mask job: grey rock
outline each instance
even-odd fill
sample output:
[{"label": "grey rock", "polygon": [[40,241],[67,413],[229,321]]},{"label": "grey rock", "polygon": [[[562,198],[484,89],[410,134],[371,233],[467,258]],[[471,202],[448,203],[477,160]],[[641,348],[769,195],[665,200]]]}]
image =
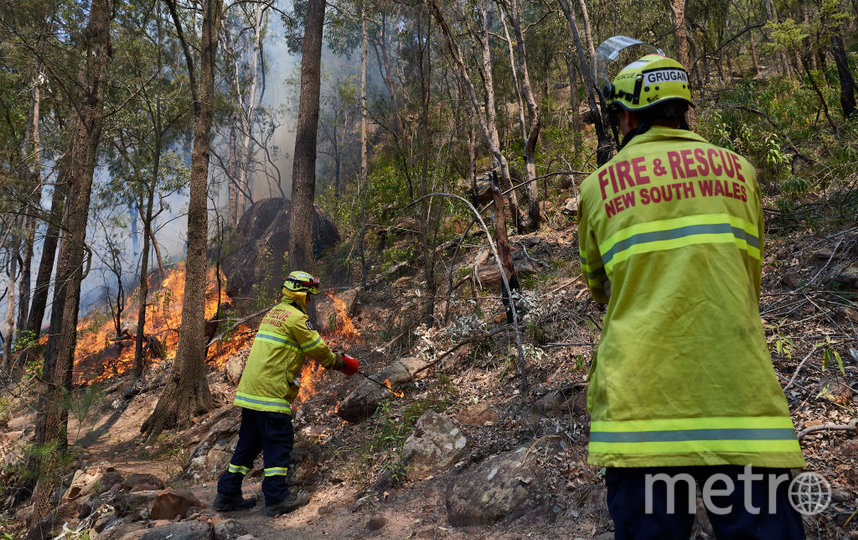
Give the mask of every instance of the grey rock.
[{"label": "grey rock", "polygon": [[234,520],[227,520],[216,523],[213,528],[214,540],[235,540],[249,534],[245,526],[239,522]]},{"label": "grey rock", "polygon": [[172,523],[151,529],[141,536],[139,540],[210,540],[212,536],[211,526],[206,523],[198,521],[184,521],[182,522]]},{"label": "grey rock", "polygon": [[408,466],[408,476],[412,479],[420,479],[452,465],[462,457],[467,451],[468,439],[457,425],[448,419],[433,411],[427,411],[417,421],[414,432],[408,438],[403,448],[402,459]]},{"label": "grey rock", "polygon": [[116,510],[117,515],[121,517],[136,515],[139,516],[139,512],[146,509],[150,503],[154,500],[158,492],[156,491],[138,491],[129,493],[119,493],[113,498],[112,503]]},{"label": "grey rock", "polygon": [[531,461],[533,454],[538,452],[529,452],[526,446],[489,458],[460,475],[448,491],[446,503],[449,523],[454,526],[489,525],[502,520],[509,522],[539,507],[544,497],[539,488]]},{"label": "grey rock", "polygon": [[[342,402],[339,407],[337,413],[342,418],[350,422],[360,422],[373,414],[380,403],[392,396],[390,391],[371,381],[364,379]],[[394,388],[399,384],[412,380],[412,375],[407,366],[397,359],[388,367],[370,376],[376,381],[383,382],[386,378]]]}]

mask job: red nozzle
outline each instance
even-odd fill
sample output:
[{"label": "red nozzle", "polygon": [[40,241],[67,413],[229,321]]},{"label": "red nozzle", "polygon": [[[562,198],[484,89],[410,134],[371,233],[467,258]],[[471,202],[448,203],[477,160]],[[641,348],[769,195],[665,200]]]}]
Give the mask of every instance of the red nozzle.
[{"label": "red nozzle", "polygon": [[345,365],[339,370],[343,373],[348,376],[354,375],[358,371],[359,367],[359,363],[357,359],[350,355],[343,353],[342,355]]}]

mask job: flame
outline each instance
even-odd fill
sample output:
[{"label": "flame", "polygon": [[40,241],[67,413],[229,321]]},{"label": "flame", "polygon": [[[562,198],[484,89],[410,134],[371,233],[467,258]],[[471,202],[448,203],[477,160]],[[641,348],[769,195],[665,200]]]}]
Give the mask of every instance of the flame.
[{"label": "flame", "polygon": [[[323,337],[328,345],[333,349],[337,345],[342,345],[350,343],[359,343],[361,339],[360,333],[355,327],[352,319],[348,314],[348,310],[345,301],[328,290],[327,295],[333,301],[333,305],[337,315],[337,321],[343,321],[330,332],[326,333]],[[303,367],[300,378],[301,384],[297,399],[292,403],[292,408],[297,408],[314,394],[318,383],[324,375],[324,369],[314,362],[306,362]]]},{"label": "flame", "polygon": [[337,320],[342,322],[342,324],[338,324],[329,337],[332,339],[341,338],[347,342],[358,343],[362,340],[359,332],[355,327],[351,318],[348,314],[348,310],[345,301],[337,297],[330,290],[326,294],[333,302],[337,315]]},{"label": "flame", "polygon": [[[123,309],[123,328],[128,330],[118,337],[109,312],[97,311],[90,314],[79,322],[77,344],[75,352],[75,384],[90,384],[103,381],[126,372],[134,366],[134,338],[136,334],[137,296],[136,291],[126,301]],[[184,263],[180,263],[166,273],[159,285],[150,288],[149,299],[146,309],[146,334],[156,337],[163,346],[164,358],[174,358],[176,350],[184,293],[185,271]],[[223,367],[231,354],[245,346],[253,337],[252,329],[240,324],[232,333],[231,339],[218,341],[210,347],[208,361],[218,368]],[[230,301],[229,297],[221,290],[219,303],[216,278],[213,269],[208,272],[204,317],[209,321],[218,311],[219,304]],[[160,363],[163,359],[150,357],[146,363]]]},{"label": "flame", "polygon": [[397,391],[393,390],[392,385],[388,378],[383,381],[388,390],[392,393],[397,397],[401,398],[404,397],[404,393],[400,391]]}]

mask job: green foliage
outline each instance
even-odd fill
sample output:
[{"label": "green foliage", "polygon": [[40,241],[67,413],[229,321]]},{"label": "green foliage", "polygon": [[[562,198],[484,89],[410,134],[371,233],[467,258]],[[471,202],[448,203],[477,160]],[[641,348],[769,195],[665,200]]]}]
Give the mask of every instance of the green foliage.
[{"label": "green foliage", "polygon": [[840,371],[843,376],[846,376],[843,361],[840,354],[832,347],[835,343],[831,340],[830,336],[826,335],[824,343],[820,344],[824,349],[823,352],[823,356],[822,371],[826,370],[831,360],[834,360],[837,364]]},{"label": "green foliage", "polygon": [[63,387],[63,407],[78,421],[77,436],[79,436],[81,428],[87,421],[92,422],[93,420],[90,415],[103,401],[105,394],[97,384],[92,384],[76,394],[69,390]]},{"label": "green foliage", "polygon": [[792,359],[794,344],[792,340],[783,334],[779,325],[765,324],[764,328],[770,331],[771,335],[767,339],[769,350],[786,357]]},{"label": "green foliage", "polygon": [[13,348],[17,352],[25,350],[37,344],[36,333],[31,330],[21,330],[16,337]]},{"label": "green foliage", "polygon": [[5,466],[3,470],[27,481],[35,480],[51,484],[57,483],[66,470],[79,456],[75,447],[61,446],[59,440],[55,440],[42,445],[28,444],[23,447],[23,458],[18,464]]}]

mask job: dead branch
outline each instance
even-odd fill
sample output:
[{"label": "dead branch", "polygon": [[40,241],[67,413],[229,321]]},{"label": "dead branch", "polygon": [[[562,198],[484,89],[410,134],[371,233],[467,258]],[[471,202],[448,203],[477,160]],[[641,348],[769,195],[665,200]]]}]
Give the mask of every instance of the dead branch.
[{"label": "dead branch", "polygon": [[242,319],[236,321],[220,334],[211,339],[209,343],[206,346],[206,348],[223,339],[235,328],[241,324],[258,316],[270,310],[270,307],[267,307]]},{"label": "dead branch", "polygon": [[856,419],[847,424],[824,423],[824,424],[808,427],[799,432],[797,436],[799,440],[808,434],[819,431],[849,431],[854,432],[858,431],[858,419]]}]

